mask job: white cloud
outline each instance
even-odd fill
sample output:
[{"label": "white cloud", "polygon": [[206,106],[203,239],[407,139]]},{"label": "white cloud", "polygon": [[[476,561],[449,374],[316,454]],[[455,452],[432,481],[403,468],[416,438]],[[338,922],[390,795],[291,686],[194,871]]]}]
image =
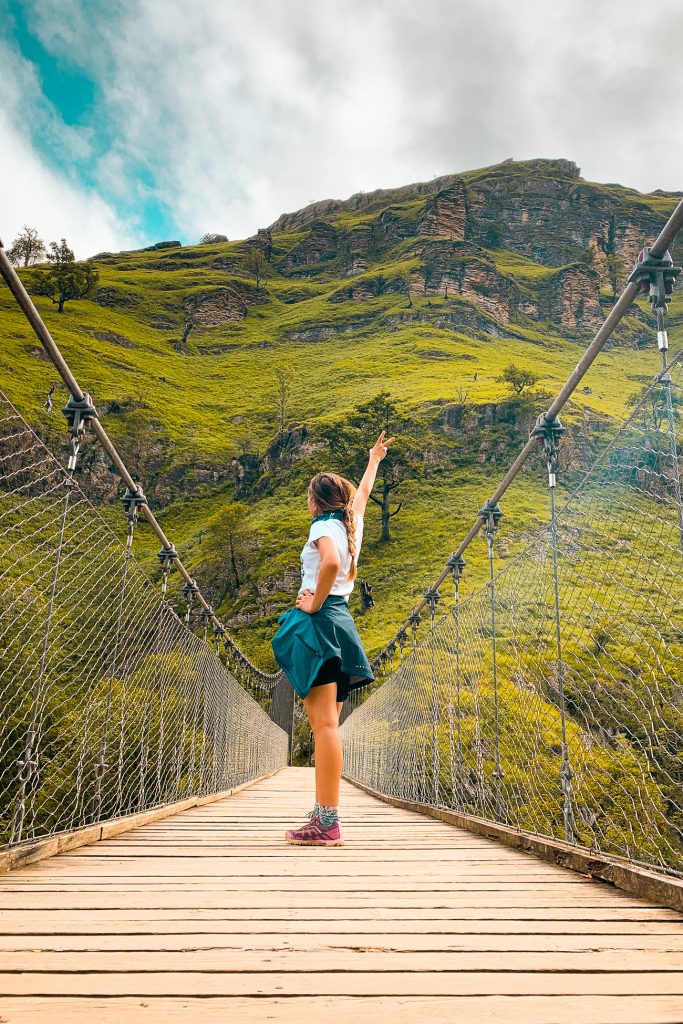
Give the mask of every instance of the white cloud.
[{"label": "white cloud", "polygon": [[28,139],[24,126],[26,115],[39,124],[44,134],[59,133],[57,140],[62,147],[81,158],[89,152],[89,131],[82,132],[60,125],[57,115],[42,98],[34,69],[8,48],[0,44],[0,62],[6,77],[0,116],[0,151],[2,155],[3,186],[0,190],[0,237],[8,248],[24,225],[35,227],[46,243],[66,237],[77,258],[85,258],[99,251],[137,246],[140,236],[126,223],[122,223],[116,211],[94,192],[49,165]]},{"label": "white cloud", "polygon": [[25,224],[36,228],[46,243],[66,237],[77,258],[83,258],[105,250],[117,251],[138,244],[138,237],[119,221],[116,212],[95,194],[70,182],[43,163],[40,157],[10,123],[6,116],[0,110],[0,150],[3,154],[3,176],[5,184],[0,193],[0,229],[3,242],[8,247]]},{"label": "white cloud", "polygon": [[[228,5],[205,0],[120,0],[93,19],[84,0],[33,0],[32,23],[47,48],[86,69],[99,83],[105,98],[96,116],[107,121],[111,147],[91,165],[102,194],[136,206],[148,198],[147,180],[152,179],[157,200],[167,205],[188,242],[213,229],[240,238],[309,201],[399,185],[514,157],[559,156],[575,160],[588,178],[620,182],[644,190],[682,188],[683,136],[675,130],[675,110],[683,79],[677,48],[683,29],[683,6],[676,0],[646,6],[639,0],[559,0],[553,5],[544,0],[421,0],[286,0],[232,0]],[[120,230],[110,208],[105,207],[97,247],[104,248],[103,235]],[[120,233],[114,246],[128,244]]]}]

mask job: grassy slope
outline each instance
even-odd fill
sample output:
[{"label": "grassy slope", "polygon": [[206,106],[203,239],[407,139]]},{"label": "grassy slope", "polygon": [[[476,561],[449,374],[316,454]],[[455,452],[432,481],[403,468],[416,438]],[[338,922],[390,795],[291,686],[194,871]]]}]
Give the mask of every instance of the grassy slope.
[{"label": "grassy slope", "polygon": [[[390,325],[387,318],[406,309],[405,295],[389,292],[371,301],[331,303],[327,299],[343,285],[380,274],[389,281],[412,267],[409,240],[396,246],[360,278],[340,278],[334,267],[320,266],[312,279],[291,279],[274,270],[266,283],[267,301],[251,308],[242,323],[194,329],[184,355],[176,350],[187,317],[182,300],[205,289],[249,281],[247,277],[211,266],[218,259],[241,258],[242,242],[153,252],[124,253],[98,261],[100,285],[128,294],[135,305],[110,310],[87,300],[69,303],[61,317],[46,298],[35,301],[82,386],[89,390],[100,407],[144,394],[144,399],[173,442],[177,459],[222,467],[237,454],[237,437],[249,433],[261,453],[272,438],[272,397],[275,367],[288,367],[292,372],[290,422],[305,422],[315,434],[324,436],[324,423],[338,421],[382,388],[411,409],[436,400],[456,401],[458,387],[466,390],[473,405],[502,399],[506,388],[495,380],[510,360],[539,374],[543,388],[554,394],[576,363],[589,336],[564,336],[554,324],[514,324],[515,337],[473,336],[424,324]],[[473,464],[450,472],[415,493],[408,507],[392,521],[393,537],[389,545],[378,544],[379,520],[376,506],[370,506],[360,575],[373,582],[375,606],[360,622],[369,652],[376,651],[438,572],[503,469]],[[5,289],[0,292],[0,385],[30,421],[39,421],[45,393],[57,374],[36,354],[36,340]],[[263,537],[261,579],[296,565],[309,520],[304,494],[282,489],[251,506],[251,526]],[[602,416],[622,418],[628,396],[659,368],[655,344],[642,351],[617,346],[600,356],[587,379],[593,394],[576,396],[575,411],[583,406]],[[191,566],[201,556],[196,534],[205,520],[231,498],[231,488],[225,486],[174,502],[159,516]],[[545,516],[546,500],[541,475],[524,475],[505,501],[507,531],[513,534],[520,523],[526,532]],[[553,272],[515,253],[489,249],[487,257],[524,290]],[[269,644],[276,612],[235,632],[246,650],[268,669],[274,666]],[[465,300],[413,297],[413,312],[456,311]],[[635,197],[660,213],[668,212],[674,202],[597,185],[629,204]],[[356,228],[376,214],[343,212],[324,218],[341,230]],[[293,341],[292,333],[322,326],[346,329],[324,341]],[[275,234],[275,266],[307,232]],[[415,216],[426,201],[397,195],[392,210]],[[482,551],[470,558],[470,581],[482,577]],[[92,336],[110,330],[127,339],[128,347]],[[121,427],[120,417],[109,415],[104,423],[115,438]],[[156,549],[143,532],[137,545],[141,553]],[[682,346],[683,333],[672,331],[672,350]],[[169,329],[156,329],[151,324],[162,316]],[[291,303],[293,291],[307,297]]]}]

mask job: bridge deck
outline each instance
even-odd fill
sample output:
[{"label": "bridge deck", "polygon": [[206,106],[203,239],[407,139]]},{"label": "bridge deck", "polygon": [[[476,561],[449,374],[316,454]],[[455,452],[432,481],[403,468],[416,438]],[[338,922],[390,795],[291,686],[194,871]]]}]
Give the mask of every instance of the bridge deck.
[{"label": "bridge deck", "polygon": [[0,877],[0,1021],[15,1024],[40,1021],[156,1022],[253,1021],[362,1021],[374,1019],[413,1024],[422,1016],[434,1021],[625,1024],[683,1021],[683,916],[622,894],[617,890],[410,811],[390,807],[344,782],[341,802],[347,846],[322,850],[288,846],[282,830],[300,823],[311,804],[313,769],[290,768],[237,794]]}]

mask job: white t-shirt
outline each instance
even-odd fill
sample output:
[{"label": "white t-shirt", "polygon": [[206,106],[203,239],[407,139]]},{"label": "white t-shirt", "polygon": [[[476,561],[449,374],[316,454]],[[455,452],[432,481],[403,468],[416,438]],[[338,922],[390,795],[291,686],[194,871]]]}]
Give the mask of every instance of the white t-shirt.
[{"label": "white t-shirt", "polygon": [[[309,588],[315,591],[321,560],[321,555],[314,541],[324,535],[333,537],[337,545],[340,558],[340,568],[329,594],[341,594],[349,601],[349,595],[353,589],[355,580],[348,580],[346,577],[351,567],[351,559],[346,528],[341,519],[328,519],[312,523],[307,541],[302,549],[300,556],[302,581],[298,593]],[[356,564],[360,551],[363,533],[363,515],[355,514],[356,530]]]}]

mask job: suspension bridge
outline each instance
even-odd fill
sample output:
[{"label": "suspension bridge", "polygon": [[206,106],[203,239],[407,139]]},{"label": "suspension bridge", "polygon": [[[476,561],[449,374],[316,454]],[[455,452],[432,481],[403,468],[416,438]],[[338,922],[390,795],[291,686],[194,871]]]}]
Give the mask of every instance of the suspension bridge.
[{"label": "suspension bridge", "polygon": [[[343,815],[347,846],[330,850],[286,846],[283,831],[309,809],[314,771],[290,766],[295,693],[282,673],[266,673],[243,654],[168,538],[0,246],[0,272],[67,388],[68,456],[51,450],[7,397],[0,392],[0,758],[0,1020],[18,1024],[60,1016],[64,1021],[208,1020],[300,1020],[308,1011],[330,1021],[388,1013],[396,1020],[536,1021],[635,1024],[683,1021],[683,505],[681,485],[682,358],[669,358],[666,316],[678,272],[668,252],[683,224],[682,202],[651,246],[644,249],[617,303],[444,568],[372,663],[379,679],[345,705],[341,729],[344,754]],[[649,298],[660,361],[631,414],[579,462],[591,465],[563,501],[556,487],[572,449],[559,416],[637,296]],[[501,501],[522,470],[544,474],[548,495],[547,521],[516,526],[526,539],[514,556],[500,559]],[[126,536],[122,541],[89,492],[83,449],[100,445],[122,480]],[[160,539],[158,579],[132,553],[141,517]],[[466,566],[483,533],[486,585],[468,587]]]}]

